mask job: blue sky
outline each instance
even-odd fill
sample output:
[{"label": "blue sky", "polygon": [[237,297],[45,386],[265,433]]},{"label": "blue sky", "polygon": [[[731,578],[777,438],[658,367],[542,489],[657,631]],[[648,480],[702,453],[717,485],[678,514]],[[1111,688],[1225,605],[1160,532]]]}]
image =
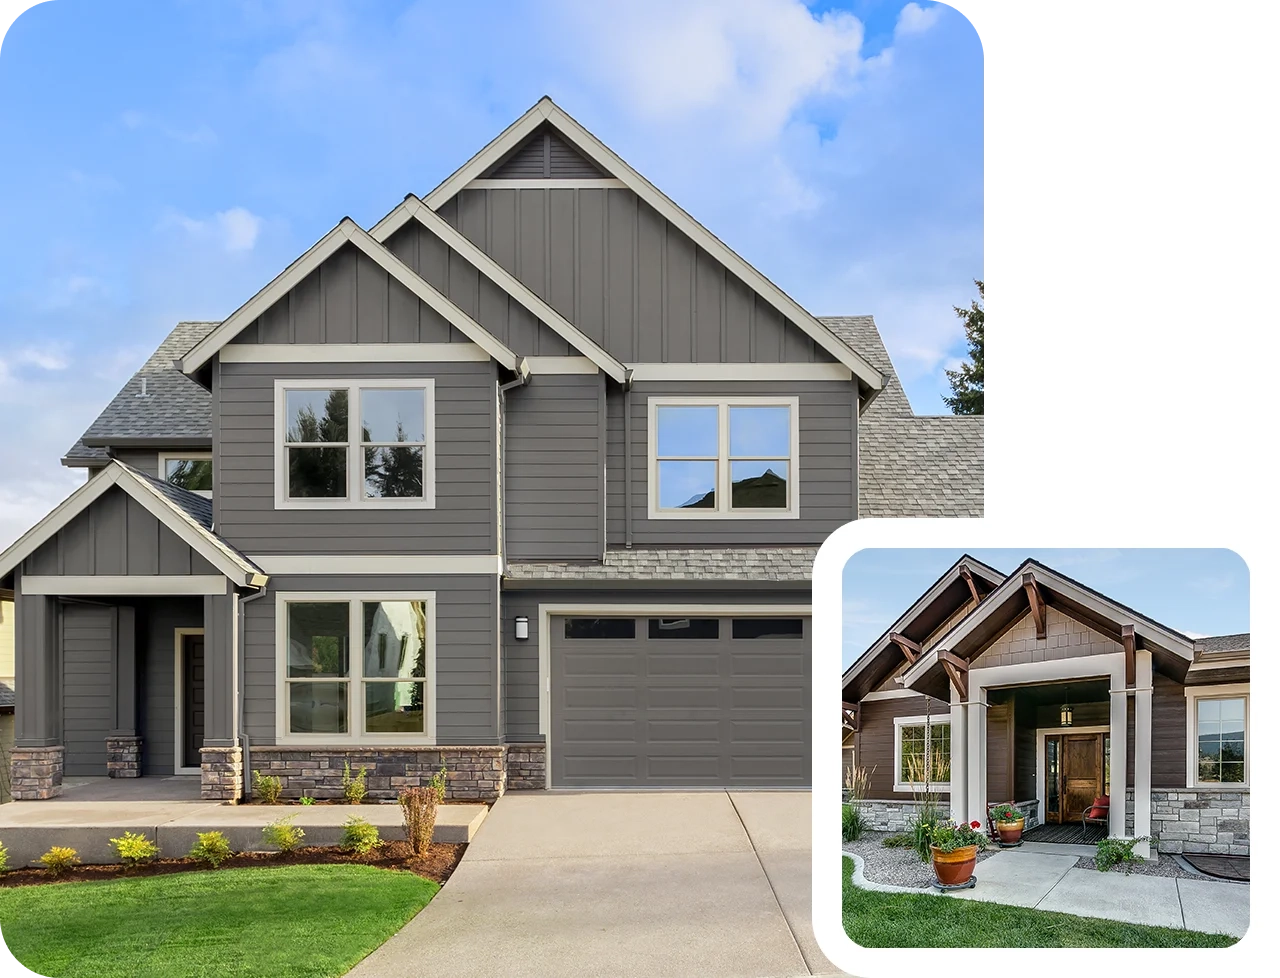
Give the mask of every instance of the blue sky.
[{"label": "blue sky", "polygon": [[0,212],[12,233],[0,237],[0,456],[0,529],[0,548],[33,523],[79,481],[56,461],[178,319],[223,319],[347,214],[367,228],[410,191],[424,195],[545,92],[707,226],[817,315],[874,313],[917,412],[942,413],[943,370],[965,356],[962,329],[950,307],[969,303],[982,270],[982,51],[965,18],[944,5],[900,1],[802,4],[795,0],[627,0],[549,0],[496,4],[480,18],[469,4],[340,0],[50,0],[22,14],[0,48],[0,127],[10,151],[0,156]]},{"label": "blue sky", "polygon": [[1232,551],[1221,549],[920,549],[870,549],[857,552],[846,564],[843,576],[843,667],[847,668],[965,552],[1003,573],[1011,573],[1024,559],[1033,558],[1154,620],[1193,637],[1249,632],[1249,573],[1244,561]]}]

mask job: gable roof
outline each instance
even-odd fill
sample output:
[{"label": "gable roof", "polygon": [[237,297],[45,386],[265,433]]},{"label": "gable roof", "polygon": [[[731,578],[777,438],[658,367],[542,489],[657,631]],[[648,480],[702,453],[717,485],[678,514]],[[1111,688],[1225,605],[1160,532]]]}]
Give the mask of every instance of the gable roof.
[{"label": "gable roof", "polygon": [[212,531],[212,507],[208,499],[156,479],[114,459],[0,555],[0,582],[6,582],[24,560],[52,538],[76,516],[113,487],[119,487],[237,586],[263,586],[268,578],[254,563]]},{"label": "gable roof", "polygon": [[549,125],[586,159],[621,182],[668,221],[695,242],[853,373],[864,386],[873,391],[881,390],[885,379],[880,371],[847,344],[841,342],[812,315],[648,181],[597,138],[561,109],[548,97],[544,97],[427,195],[423,201],[433,212],[505,158],[539,127]]},{"label": "gable roof", "polygon": [[212,441],[211,401],[208,391],[176,369],[173,363],[210,333],[219,324],[212,322],[179,322],[89,427],[79,441],[68,450],[62,461],[64,465],[81,466],[105,463],[110,458],[104,446],[123,445],[146,441],[162,441],[175,447],[185,443],[202,446]]},{"label": "gable roof", "polygon": [[627,368],[486,253],[429,208],[416,195],[410,194],[369,232],[374,240],[383,243],[410,220],[416,220],[502,289],[536,318],[540,320],[588,358],[607,375],[620,383],[626,379]]},{"label": "gable roof", "polygon": [[227,343],[300,283],[312,272],[347,243],[355,246],[509,371],[521,372],[522,359],[469,315],[431,285],[348,217],[344,217],[334,228],[190,350],[181,360],[182,372],[189,375],[204,365]]},{"label": "gable roof", "polygon": [[925,647],[926,651],[933,646],[924,644],[934,632],[973,598],[962,572],[967,571],[975,580],[984,601],[1006,578],[1002,572],[964,553],[845,671],[842,681],[846,700],[857,701],[880,685],[904,659],[902,652],[889,637],[894,634],[901,634]]}]

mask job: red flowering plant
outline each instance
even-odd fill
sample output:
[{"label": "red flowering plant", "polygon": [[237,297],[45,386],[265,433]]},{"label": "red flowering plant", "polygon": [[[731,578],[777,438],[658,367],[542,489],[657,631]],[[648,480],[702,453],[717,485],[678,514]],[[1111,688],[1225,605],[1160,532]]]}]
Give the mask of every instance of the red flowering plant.
[{"label": "red flowering plant", "polygon": [[1009,803],[1001,803],[990,807],[990,814],[993,819],[998,822],[1015,822],[1025,817],[1021,811]]},{"label": "red flowering plant", "polygon": [[981,822],[957,823],[950,821],[938,823],[934,828],[931,840],[932,845],[940,851],[949,853],[961,848],[972,846],[982,849],[988,845],[989,840],[981,830]]}]

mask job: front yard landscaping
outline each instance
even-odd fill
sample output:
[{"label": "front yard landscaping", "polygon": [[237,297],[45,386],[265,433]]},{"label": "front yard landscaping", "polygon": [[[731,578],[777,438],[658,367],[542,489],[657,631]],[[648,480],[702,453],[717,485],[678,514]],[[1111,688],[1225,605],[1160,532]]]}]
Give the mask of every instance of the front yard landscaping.
[{"label": "front yard landscaping", "polygon": [[74,882],[0,889],[0,931],[15,957],[34,972],[53,978],[78,975],[87,978],[213,978],[224,977],[317,978],[342,975],[398,930],[436,895],[441,884],[416,873],[353,865],[292,865],[182,873],[98,882]]},{"label": "front yard landscaping", "polygon": [[851,859],[843,857],[843,927],[853,942],[866,947],[1225,947],[1234,944],[1238,938],[1163,927],[1154,927],[990,903],[923,894],[875,892],[855,887],[850,878],[854,867]]}]

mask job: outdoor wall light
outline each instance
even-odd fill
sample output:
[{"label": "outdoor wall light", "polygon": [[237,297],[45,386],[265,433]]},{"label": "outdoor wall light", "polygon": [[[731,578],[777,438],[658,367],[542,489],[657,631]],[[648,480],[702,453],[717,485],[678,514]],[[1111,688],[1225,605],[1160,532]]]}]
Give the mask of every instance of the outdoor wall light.
[{"label": "outdoor wall light", "polygon": [[516,640],[527,640],[529,637],[529,620],[527,616],[518,616],[514,619],[515,633]]}]

